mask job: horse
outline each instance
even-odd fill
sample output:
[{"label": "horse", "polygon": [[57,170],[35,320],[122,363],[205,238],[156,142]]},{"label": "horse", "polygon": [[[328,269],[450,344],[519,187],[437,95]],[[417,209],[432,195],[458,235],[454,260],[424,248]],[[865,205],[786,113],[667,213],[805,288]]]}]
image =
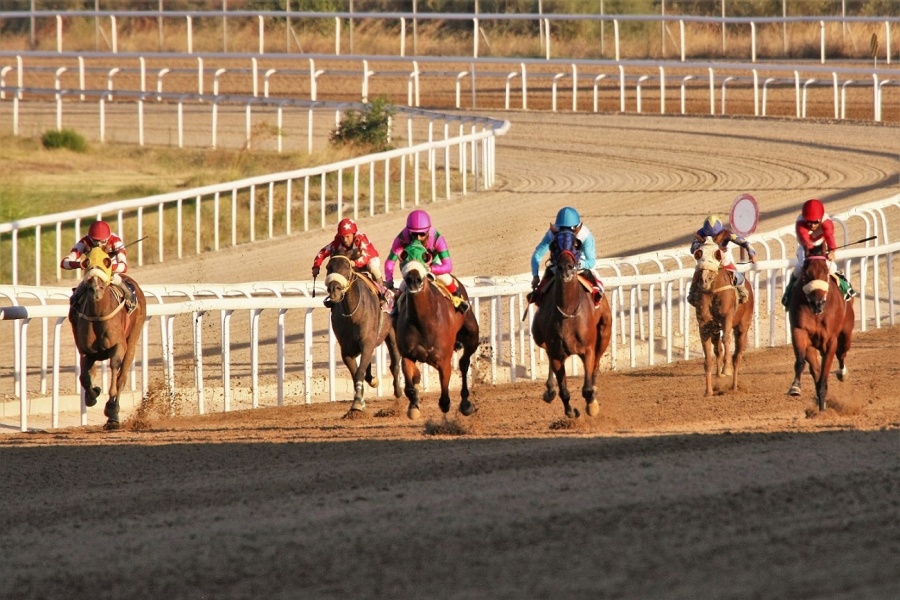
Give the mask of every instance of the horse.
[{"label": "horse", "polygon": [[800,278],[792,295],[789,307],[789,315],[795,359],[794,366],[794,379],[787,394],[798,397],[801,392],[800,379],[805,362],[809,365],[809,371],[815,383],[818,410],[825,411],[829,372],[835,356],[839,365],[836,375],[839,381],[844,381],[848,373],[845,363],[846,356],[850,348],[855,316],[852,298],[845,301],[836,280],[830,273],[826,258],[818,255],[809,255],[804,261]]},{"label": "horse", "polygon": [[754,300],[753,291],[749,289],[747,301],[742,304],[738,303],[738,295],[728,269],[722,266],[723,253],[718,243],[708,236],[705,243],[694,252],[696,267],[692,286],[696,286],[699,292],[695,308],[700,338],[703,348],[706,391],[705,396],[713,396],[712,375],[714,370],[719,378],[732,374],[732,391],[738,390],[738,373],[747,341],[753,313]]},{"label": "horse", "polygon": [[[459,368],[462,382],[459,412],[468,417],[476,411],[475,407],[469,400],[468,372],[472,356],[479,345],[479,325],[472,310],[458,311],[447,293],[436,281],[427,266],[427,255],[424,262],[409,258],[401,268],[406,289],[397,300],[398,304],[395,323],[405,382],[404,392],[409,401],[407,417],[416,420],[420,414],[418,392],[416,386],[420,383],[421,375],[417,362],[428,364],[438,371],[441,389],[439,404],[441,411],[446,414],[449,410],[451,401],[448,389],[452,368],[452,359],[456,350],[463,350],[459,360]],[[462,283],[456,280],[460,296],[468,301],[468,295]]]},{"label": "horse", "polygon": [[576,257],[580,244],[573,232],[565,230],[559,232],[551,246],[551,255],[555,266],[555,274],[542,295],[542,299],[533,318],[531,331],[535,343],[546,351],[551,363],[542,399],[549,404],[556,397],[558,384],[560,397],[563,403],[565,414],[568,418],[578,418],[581,412],[571,406],[566,373],[565,362],[570,355],[580,356],[585,371],[582,394],[586,402],[586,414],[592,417],[599,413],[599,402],[594,398],[596,378],[599,372],[601,357],[609,345],[612,335],[612,315],[609,303],[605,295],[595,302],[589,284],[585,285],[581,280],[579,264]]},{"label": "horse", "polygon": [[350,411],[361,411],[365,409],[363,380],[372,387],[378,386],[378,378],[372,374],[372,361],[375,350],[384,342],[387,347],[390,359],[390,369],[393,378],[394,396],[398,399],[402,394],[400,384],[400,355],[397,345],[396,335],[391,318],[382,310],[380,300],[372,282],[353,269],[351,257],[341,254],[334,254],[329,260],[326,270],[326,288],[332,302],[331,311],[331,324],[341,349],[341,356],[354,380],[354,396]]},{"label": "horse", "polygon": [[146,302],[142,290],[134,280],[126,275],[120,275],[126,284],[133,289],[136,302],[132,312],[124,311],[125,301],[115,287],[110,285],[111,277],[111,258],[100,248],[92,248],[83,262],[85,272],[70,309],[68,318],[71,324],[76,346],[80,355],[80,382],[84,390],[85,405],[89,407],[95,406],[102,389],[92,383],[96,368],[96,363],[108,359],[110,368],[110,381],[104,415],[108,419],[104,429],[119,429],[119,392],[124,389],[146,316]]}]

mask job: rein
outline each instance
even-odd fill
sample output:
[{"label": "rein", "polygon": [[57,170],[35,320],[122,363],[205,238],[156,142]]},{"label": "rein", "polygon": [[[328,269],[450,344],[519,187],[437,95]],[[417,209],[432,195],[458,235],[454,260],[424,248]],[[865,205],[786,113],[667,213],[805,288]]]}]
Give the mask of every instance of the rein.
[{"label": "rein", "polygon": [[[97,316],[93,316],[87,315],[80,311],[76,312],[80,318],[90,322],[103,322],[111,319],[121,310],[125,303],[123,298],[121,302],[117,302],[117,307],[105,315]],[[82,296],[81,306],[84,304],[86,296]],[[115,293],[110,290],[114,298],[117,298]],[[108,282],[105,287],[109,291]],[[87,294],[87,289],[82,293]]]}]

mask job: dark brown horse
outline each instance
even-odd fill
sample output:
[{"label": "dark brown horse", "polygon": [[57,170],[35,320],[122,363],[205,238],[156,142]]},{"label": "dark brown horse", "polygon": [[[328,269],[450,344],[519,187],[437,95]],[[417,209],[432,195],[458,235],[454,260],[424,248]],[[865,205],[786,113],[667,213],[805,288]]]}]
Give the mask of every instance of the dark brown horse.
[{"label": "dark brown horse", "polygon": [[589,416],[595,416],[599,411],[599,404],[594,398],[596,378],[599,372],[601,357],[609,345],[612,334],[612,316],[609,304],[605,295],[595,304],[591,291],[585,287],[579,279],[579,269],[576,257],[578,241],[572,231],[560,231],[551,247],[556,272],[543,294],[541,302],[532,322],[532,335],[536,344],[547,352],[550,364],[543,400],[549,403],[555,398],[557,384],[567,418],[577,418],[581,413],[570,405],[570,393],[567,386],[565,362],[570,355],[578,355],[583,363],[585,374],[582,389],[582,395],[586,402],[586,411]]},{"label": "dark brown horse", "polygon": [[836,279],[830,275],[828,265],[824,256],[808,256],[804,262],[800,279],[791,297],[789,312],[795,358],[794,368],[795,376],[788,393],[797,397],[801,392],[800,378],[805,363],[809,365],[809,370],[816,386],[816,394],[819,411],[825,410],[828,385],[828,375],[836,355],[839,365],[836,375],[841,382],[847,375],[845,359],[850,347],[855,318],[852,298],[845,302]]},{"label": "dark brown horse", "polygon": [[94,248],[87,256],[83,263],[85,272],[69,314],[76,346],[80,354],[80,381],[84,391],[85,405],[89,407],[95,406],[102,390],[92,383],[98,361],[109,360],[110,374],[109,397],[104,409],[104,415],[109,419],[104,427],[108,429],[117,429],[119,425],[119,393],[125,386],[146,316],[146,302],[142,291],[135,281],[126,275],[120,276],[134,291],[136,303],[135,309],[130,313],[125,309],[125,301],[110,283],[111,273],[111,260],[101,248]]},{"label": "dark brown horse", "polygon": [[693,253],[697,263],[692,286],[697,286],[699,292],[695,306],[700,338],[703,347],[706,396],[713,396],[712,375],[714,371],[719,378],[732,374],[732,390],[736,391],[738,387],[738,374],[747,341],[752,320],[754,303],[753,290],[748,290],[748,300],[740,305],[731,274],[722,265],[723,254],[718,243],[707,237],[707,241]]},{"label": "dark brown horse", "polygon": [[331,308],[331,323],[341,349],[342,358],[354,380],[354,397],[351,410],[360,411],[365,409],[363,380],[372,387],[378,386],[378,378],[372,374],[372,363],[375,350],[384,342],[387,346],[393,382],[394,396],[398,398],[402,395],[400,384],[400,355],[391,318],[382,310],[380,300],[371,280],[353,269],[351,259],[341,254],[331,256],[327,265],[326,289],[333,304]]},{"label": "dark brown horse", "polygon": [[[469,400],[468,372],[472,356],[479,345],[479,326],[472,310],[460,312],[436,282],[426,266],[418,260],[409,260],[402,268],[406,290],[398,299],[396,327],[405,383],[404,392],[409,401],[407,416],[412,420],[420,416],[418,392],[416,386],[420,383],[421,375],[417,362],[425,363],[437,369],[440,381],[441,391],[439,406],[443,413],[448,413],[451,401],[448,389],[452,368],[452,361],[455,350],[462,349],[459,364],[462,385],[459,411],[467,417],[476,410]],[[461,282],[457,282],[460,295],[468,301],[468,295]]]}]

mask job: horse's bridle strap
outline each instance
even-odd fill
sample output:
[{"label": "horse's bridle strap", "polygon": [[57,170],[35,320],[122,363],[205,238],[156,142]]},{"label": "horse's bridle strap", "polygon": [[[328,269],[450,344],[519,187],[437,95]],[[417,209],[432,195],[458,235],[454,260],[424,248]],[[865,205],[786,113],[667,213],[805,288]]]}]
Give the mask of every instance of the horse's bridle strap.
[{"label": "horse's bridle strap", "polygon": [[118,303],[117,307],[111,312],[106,315],[100,316],[92,316],[86,315],[82,312],[78,312],[78,316],[83,319],[92,322],[99,322],[106,321],[112,318],[121,310],[125,303],[123,302]]}]

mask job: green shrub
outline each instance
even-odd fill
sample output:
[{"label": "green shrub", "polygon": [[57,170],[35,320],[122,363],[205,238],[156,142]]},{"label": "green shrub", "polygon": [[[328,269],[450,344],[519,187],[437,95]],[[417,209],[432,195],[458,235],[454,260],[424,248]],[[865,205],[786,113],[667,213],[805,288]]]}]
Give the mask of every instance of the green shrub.
[{"label": "green shrub", "polygon": [[331,133],[330,138],[331,144],[337,147],[348,146],[378,152],[390,149],[390,118],[395,112],[384,97],[380,97],[367,104],[363,110],[359,111],[352,109],[345,112],[339,124]]},{"label": "green shrub", "polygon": [[59,130],[50,130],[45,132],[40,139],[45,148],[50,149],[66,148],[76,152],[84,152],[87,148],[87,143],[84,137],[72,129],[63,129]]}]

